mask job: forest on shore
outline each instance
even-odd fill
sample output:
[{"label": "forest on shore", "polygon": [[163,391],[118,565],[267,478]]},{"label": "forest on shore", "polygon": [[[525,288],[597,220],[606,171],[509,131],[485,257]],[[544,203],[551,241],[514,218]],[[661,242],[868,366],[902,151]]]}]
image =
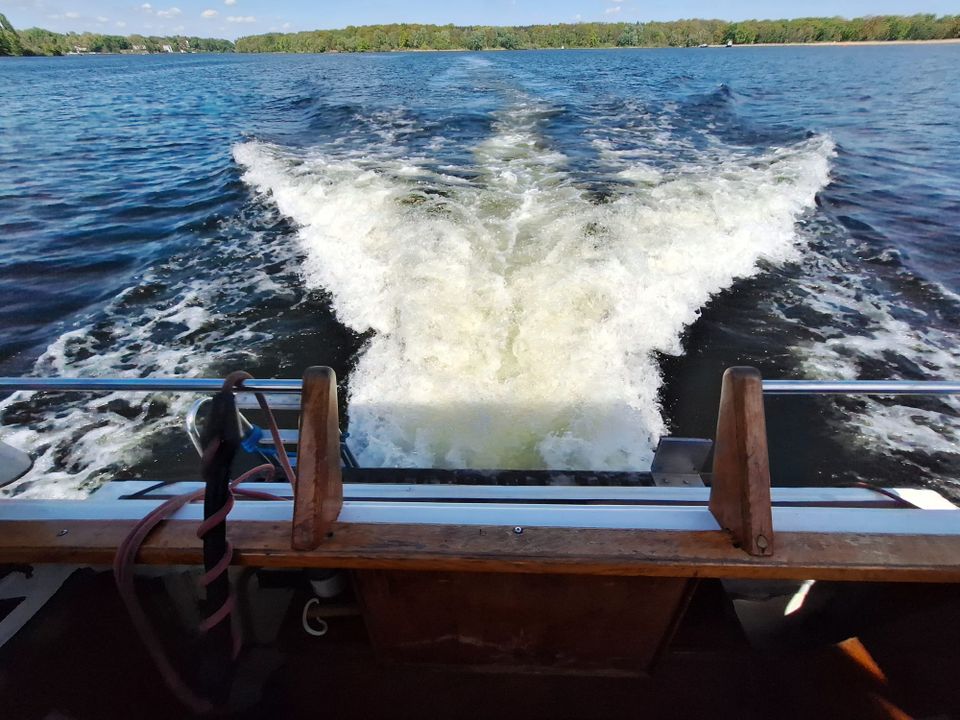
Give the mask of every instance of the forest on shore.
[{"label": "forest on shore", "polygon": [[104,35],[96,33],[58,33],[38,28],[16,31],[4,15],[0,14],[0,55],[60,55],[76,52],[100,53],[223,52],[260,53],[277,52],[298,53],[399,51],[406,50],[460,50],[623,47],[691,47],[732,43],[738,45],[798,43],[960,39],[960,15],[873,16],[857,18],[808,18],[784,20],[752,20],[736,22],[694,19],[664,22],[630,23],[588,22],[508,27],[401,24],[350,26],[342,29],[254,35],[240,38],[234,43],[228,40],[181,36],[161,37]]},{"label": "forest on shore", "polygon": [[58,33],[39,28],[32,28],[20,31],[15,30],[4,14],[0,13],[0,56],[25,56],[62,55],[79,52],[90,53],[142,53],[185,52],[220,53],[234,51],[234,44],[228,40],[182,36],[171,36],[165,37],[136,35],[124,36],[85,32],[81,33]]},{"label": "forest on shore", "polygon": [[876,16],[851,19],[837,18],[816,18],[730,22],[719,20],[686,20],[639,23],[589,23],[538,25],[515,27],[397,24],[364,26],[291,33],[272,33],[238,38],[234,46],[237,52],[284,52],[301,53],[412,50],[455,50],[631,47],[684,47],[726,44],[729,40],[735,44],[842,42],[908,40],[936,40],[960,38],[960,15],[942,16],[921,14],[910,16]]}]

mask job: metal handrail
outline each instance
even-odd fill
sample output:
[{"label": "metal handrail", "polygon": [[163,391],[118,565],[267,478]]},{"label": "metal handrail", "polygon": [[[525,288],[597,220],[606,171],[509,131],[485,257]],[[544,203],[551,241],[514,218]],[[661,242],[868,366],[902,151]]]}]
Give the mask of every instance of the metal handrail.
[{"label": "metal handrail", "polygon": [[763,393],[769,395],[815,395],[832,394],[855,395],[960,395],[960,382],[940,381],[911,381],[901,380],[881,381],[863,380],[839,381],[774,380],[763,380]]},{"label": "metal handrail", "polygon": [[[172,391],[210,393],[220,391],[223,381],[218,378],[74,378],[6,377],[0,379],[0,392],[21,391],[110,392],[114,391],[145,392]],[[884,395],[960,395],[960,382],[946,381],[917,381],[899,380],[881,381],[863,380],[841,381],[763,380],[763,392],[770,395],[808,395],[831,394]],[[245,381],[239,392],[289,393],[296,394],[301,392],[302,382],[298,379],[253,379]]]},{"label": "metal handrail", "polygon": [[[157,392],[168,391],[214,393],[220,391],[223,385],[223,380],[218,378],[77,378],[5,377],[0,379],[0,392],[9,391],[58,391],[109,392],[116,391],[139,392]],[[302,381],[298,379],[258,379],[244,380],[243,386],[235,389],[241,392],[285,393],[301,393]]]}]

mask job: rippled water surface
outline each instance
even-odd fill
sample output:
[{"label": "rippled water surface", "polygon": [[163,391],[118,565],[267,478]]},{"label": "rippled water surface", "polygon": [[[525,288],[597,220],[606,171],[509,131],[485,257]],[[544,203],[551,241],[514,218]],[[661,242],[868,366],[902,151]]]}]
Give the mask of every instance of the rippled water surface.
[{"label": "rippled water surface", "polygon": [[[297,376],[310,364],[331,364],[343,379],[353,448],[364,465],[644,469],[661,434],[712,436],[720,374],[726,365],[754,364],[770,378],[960,378],[960,97],[960,47],[956,46],[390,54],[386,55],[25,58],[0,61],[0,375],[211,375],[242,367],[260,376]],[[822,484],[862,479],[954,489],[960,465],[960,405],[951,399],[769,399],[775,484]],[[4,440],[33,450],[37,468],[5,493],[32,496],[82,496],[108,476],[171,478],[196,474],[180,425],[188,398],[113,396],[104,397],[14,396],[2,402]]]}]

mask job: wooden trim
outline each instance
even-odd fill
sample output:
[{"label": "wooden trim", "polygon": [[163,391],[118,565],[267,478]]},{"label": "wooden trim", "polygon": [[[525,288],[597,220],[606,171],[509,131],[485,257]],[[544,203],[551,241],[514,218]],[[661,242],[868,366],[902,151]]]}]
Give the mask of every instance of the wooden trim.
[{"label": "wooden trim", "polygon": [[722,527],[730,531],[736,544],[752,555],[764,556],[773,554],[773,531],[770,490],[770,474],[763,400],[762,377],[756,369],[748,367],[733,367],[726,370],[723,376],[718,420],[709,508]]},{"label": "wooden trim", "polygon": [[340,446],[336,378],[334,371],[328,367],[315,366],[307,369],[304,375],[301,405],[297,471],[291,539],[291,547],[296,550],[312,550],[319,546],[339,515],[343,502],[343,486],[340,461]]},{"label": "wooden trim", "polygon": [[[903,536],[780,532],[775,557],[753,557],[732,546],[724,533],[527,528],[520,534],[502,526],[451,526],[334,524],[334,535],[315,550],[304,552],[290,550],[290,522],[248,522],[230,524],[228,534],[235,547],[235,562],[239,565],[294,568],[325,567],[580,574],[601,575],[960,583],[960,536]],[[108,564],[135,521],[11,521],[0,524],[0,563],[39,563]],[[139,562],[161,565],[198,564],[202,556],[194,521],[168,521],[150,536],[138,556]]]}]

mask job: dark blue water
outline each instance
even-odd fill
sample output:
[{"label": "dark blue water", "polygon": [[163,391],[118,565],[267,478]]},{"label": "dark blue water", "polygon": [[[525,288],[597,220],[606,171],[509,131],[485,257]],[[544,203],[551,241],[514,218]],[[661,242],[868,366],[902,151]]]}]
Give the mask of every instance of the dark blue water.
[{"label": "dark blue water", "polygon": [[[730,364],[755,364],[769,377],[956,379],[960,374],[960,155],[960,46],[391,54],[387,55],[25,58],[0,61],[0,374],[209,375],[242,366],[261,376],[297,376],[309,364],[331,364],[344,379],[357,451],[370,464],[620,468],[641,466],[659,434],[712,435],[720,371]],[[858,478],[950,488],[960,466],[960,406],[948,400],[779,400],[768,403],[777,483],[826,483]],[[37,472],[10,492],[70,495],[95,485],[106,475],[163,477],[193,473],[179,427],[183,400],[114,396],[71,403],[35,396],[5,402],[3,437],[38,454]]]}]

